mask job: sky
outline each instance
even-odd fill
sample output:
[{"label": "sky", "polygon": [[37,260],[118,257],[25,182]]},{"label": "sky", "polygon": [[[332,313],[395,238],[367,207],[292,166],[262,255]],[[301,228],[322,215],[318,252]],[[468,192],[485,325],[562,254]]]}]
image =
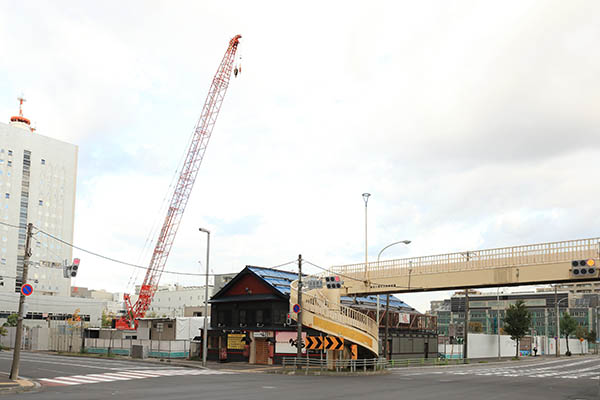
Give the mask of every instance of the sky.
[{"label": "sky", "polygon": [[[152,236],[165,217],[163,205],[212,81],[231,37],[242,34],[239,52],[243,74],[232,80],[165,270],[200,274],[205,268],[206,236],[198,231],[199,226],[211,230],[210,267],[212,273],[238,272],[246,265],[277,266],[301,257],[323,268],[365,260],[365,206],[361,194],[368,191],[368,254],[371,261],[386,244],[405,239],[413,243],[388,248],[382,259],[401,258],[599,236],[597,162],[600,155],[598,96],[600,89],[598,1],[526,1],[485,2],[465,1],[222,2],[214,1],[4,1],[0,4],[0,119],[6,122],[18,111],[17,96],[25,94],[24,112],[40,134],[79,145],[74,245],[132,264],[148,265],[154,243]],[[83,261],[73,285],[128,293],[143,280],[143,271],[74,251]],[[430,300],[447,298],[450,291],[397,296],[422,312],[428,310]],[[163,274],[161,283],[202,284],[201,276]],[[321,271],[306,265],[309,274]]]}]

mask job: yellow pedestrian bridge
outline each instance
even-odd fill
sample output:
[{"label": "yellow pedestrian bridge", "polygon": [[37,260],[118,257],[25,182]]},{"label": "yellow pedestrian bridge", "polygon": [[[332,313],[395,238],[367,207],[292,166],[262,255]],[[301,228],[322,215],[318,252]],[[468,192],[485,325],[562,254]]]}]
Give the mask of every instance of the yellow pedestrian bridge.
[{"label": "yellow pedestrian bridge", "polygon": [[[583,239],[462,252],[337,266],[331,267],[329,272],[322,273],[321,277],[335,275],[340,276],[344,283],[341,289],[328,289],[324,287],[310,290],[302,289],[302,324],[330,335],[335,335],[362,346],[377,354],[378,350],[378,329],[377,322],[365,314],[340,304],[340,296],[399,293],[507,286],[543,284],[598,280],[600,271],[595,263],[600,257],[600,238]],[[291,283],[290,314],[295,318],[296,314],[292,312],[291,307],[298,302],[298,281]],[[573,266],[574,262],[581,263],[585,267]]]}]

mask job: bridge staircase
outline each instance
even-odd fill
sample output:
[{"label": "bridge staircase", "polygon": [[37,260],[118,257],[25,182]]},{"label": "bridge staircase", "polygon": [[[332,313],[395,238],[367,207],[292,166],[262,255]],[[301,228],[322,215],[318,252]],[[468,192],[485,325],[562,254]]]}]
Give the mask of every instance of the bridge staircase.
[{"label": "bridge staircase", "polygon": [[[302,304],[300,304],[302,312],[302,325],[314,329],[329,335],[343,338],[345,343],[351,342],[371,351],[375,357],[378,353],[378,329],[377,322],[367,315],[344,305],[340,304],[340,293],[343,289],[321,289],[302,290]],[[290,309],[294,304],[298,304],[298,280],[291,282]],[[290,310],[291,318],[296,319],[298,315]]]}]

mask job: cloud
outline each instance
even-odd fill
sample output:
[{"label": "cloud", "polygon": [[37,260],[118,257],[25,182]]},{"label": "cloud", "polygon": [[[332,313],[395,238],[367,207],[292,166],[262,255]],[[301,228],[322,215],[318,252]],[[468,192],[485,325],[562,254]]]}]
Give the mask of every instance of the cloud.
[{"label": "cloud", "polygon": [[[80,246],[146,266],[154,243],[148,235],[163,222],[162,204],[204,103],[208,87],[231,37],[240,32],[243,74],[231,83],[166,268],[197,273],[205,253],[205,240],[197,230],[201,226],[211,229],[211,267],[217,272],[239,271],[246,264],[273,266],[302,256],[323,267],[360,261],[364,256],[364,204],[360,195],[367,190],[373,194],[369,204],[369,254],[374,257],[386,244],[403,239],[413,239],[411,246],[386,249],[386,257],[415,256],[598,235],[598,218],[592,204],[599,191],[594,183],[595,161],[600,154],[597,105],[600,59],[594,50],[600,34],[595,18],[600,8],[595,2],[444,3],[372,2],[305,2],[301,6],[276,2],[128,2],[106,2],[101,5],[75,2],[13,4],[0,10],[0,38],[5,56],[0,63],[0,101],[0,114],[7,118],[16,112],[15,97],[23,91],[28,98],[24,112],[36,122],[40,133],[80,145],[75,240]],[[131,292],[131,268],[84,256],[78,285]],[[423,311],[433,294],[399,296]],[[200,283],[199,278],[162,275],[164,282]]]}]

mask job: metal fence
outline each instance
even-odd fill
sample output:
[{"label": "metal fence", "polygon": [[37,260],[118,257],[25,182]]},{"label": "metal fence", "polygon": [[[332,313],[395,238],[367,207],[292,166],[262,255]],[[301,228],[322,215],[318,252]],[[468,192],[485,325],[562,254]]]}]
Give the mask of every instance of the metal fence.
[{"label": "metal fence", "polygon": [[283,357],[283,369],[293,370],[298,369],[306,371],[312,370],[344,372],[356,372],[379,371],[390,368],[412,367],[419,366],[432,366],[455,365],[464,363],[464,359],[425,358],[411,359],[398,359],[388,360],[384,358],[363,359],[349,360],[347,359],[333,360],[290,357]]},{"label": "metal fence", "polygon": [[387,364],[387,360],[381,358],[348,360],[347,359],[333,360],[290,357],[283,357],[283,369],[289,369],[316,370],[324,371],[325,370],[334,370],[338,372],[376,371],[385,369]]}]

